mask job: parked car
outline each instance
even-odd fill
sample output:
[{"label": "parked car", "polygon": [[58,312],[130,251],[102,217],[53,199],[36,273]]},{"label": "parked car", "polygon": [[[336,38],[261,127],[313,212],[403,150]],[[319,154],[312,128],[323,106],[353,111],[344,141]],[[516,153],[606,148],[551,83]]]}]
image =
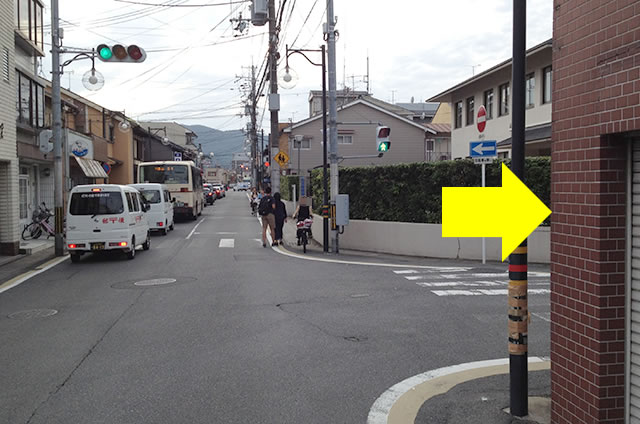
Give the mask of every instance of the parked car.
[{"label": "parked car", "polygon": [[136,188],[120,185],[102,184],[104,185],[78,185],[71,190],[66,221],[67,226],[66,239],[72,262],[79,262],[82,254],[89,252],[101,252],[109,250],[119,250],[124,252],[129,259],[134,259],[136,252],[136,247],[140,245],[147,251],[150,247],[150,232],[148,223],[145,215],[150,207]]},{"label": "parked car", "polygon": [[160,231],[163,235],[167,235],[169,230],[174,230],[174,215],[172,199],[168,188],[166,185],[154,183],[130,184],[130,186],[139,190],[143,197],[150,206],[150,210],[146,214],[150,230]]},{"label": "parked car", "polygon": [[250,183],[248,182],[240,182],[236,184],[235,189],[235,190],[240,191],[245,191],[249,189],[250,185]]},{"label": "parked car", "polygon": [[214,191],[208,188],[204,188],[204,194],[205,204],[207,205],[211,205],[215,202],[216,198]]}]

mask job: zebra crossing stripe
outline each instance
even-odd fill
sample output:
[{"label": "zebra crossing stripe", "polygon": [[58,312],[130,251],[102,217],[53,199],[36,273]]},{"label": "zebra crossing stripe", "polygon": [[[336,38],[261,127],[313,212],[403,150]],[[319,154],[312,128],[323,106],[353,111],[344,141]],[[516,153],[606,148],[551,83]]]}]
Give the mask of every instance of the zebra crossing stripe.
[{"label": "zebra crossing stripe", "polygon": [[[494,295],[492,296],[502,295],[506,296],[508,293],[508,289],[481,289],[459,290],[451,289],[453,290],[432,290],[431,292],[439,296],[461,296]],[[548,289],[532,289],[527,292],[529,294],[549,294],[551,291]]]},{"label": "zebra crossing stripe", "polygon": [[415,283],[418,285],[424,287],[451,287],[462,286],[466,287],[491,286],[498,286],[503,285],[497,282],[487,281],[464,282],[454,281],[445,281],[443,282],[427,282]]},{"label": "zebra crossing stripe", "polygon": [[219,243],[219,247],[222,248],[234,248],[235,239],[221,239]]},{"label": "zebra crossing stripe", "polygon": [[428,266],[417,271],[412,269],[404,270],[393,270],[394,273],[399,274],[408,274],[429,273],[437,273],[442,272],[440,273],[455,272],[464,272],[469,270],[472,268],[462,267],[442,267]]}]

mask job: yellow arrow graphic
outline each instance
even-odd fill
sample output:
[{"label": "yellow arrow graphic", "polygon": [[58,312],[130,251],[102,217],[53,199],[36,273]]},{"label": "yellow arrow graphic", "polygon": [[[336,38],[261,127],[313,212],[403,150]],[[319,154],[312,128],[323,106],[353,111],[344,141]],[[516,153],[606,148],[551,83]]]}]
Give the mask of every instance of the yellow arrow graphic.
[{"label": "yellow arrow graphic", "polygon": [[442,237],[502,237],[502,257],[503,261],[518,247],[527,236],[533,232],[543,220],[552,213],[532,192],[502,163],[502,187],[442,187]]}]

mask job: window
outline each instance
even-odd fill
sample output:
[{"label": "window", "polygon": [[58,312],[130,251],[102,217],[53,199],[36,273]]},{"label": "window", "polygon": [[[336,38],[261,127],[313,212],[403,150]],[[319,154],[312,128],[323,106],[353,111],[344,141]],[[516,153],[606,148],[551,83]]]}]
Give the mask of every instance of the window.
[{"label": "window", "polygon": [[140,211],[140,206],[137,193],[130,193],[133,205],[133,211],[137,212]]},{"label": "window", "polygon": [[125,195],[127,201],[128,209],[130,212],[133,211],[133,202],[131,198],[131,196],[129,192],[126,192]]},{"label": "window", "polygon": [[305,150],[310,149],[310,140],[308,139],[303,139],[302,141],[298,141],[294,140],[294,149],[296,149],[300,148],[301,150]]},{"label": "window", "polygon": [[462,105],[462,101],[460,101],[455,103],[455,115],[454,128],[460,128],[462,125],[462,110],[463,106]]},{"label": "window", "polygon": [[157,190],[141,190],[142,197],[146,200],[146,202],[153,204],[157,204],[161,202],[161,192]]},{"label": "window", "polygon": [[484,104],[486,111],[486,120],[489,120],[493,118],[493,108],[494,94],[493,89],[489,89],[484,92]]},{"label": "window", "polygon": [[17,72],[18,87],[17,96],[17,121],[35,127],[44,127],[44,104],[45,100],[43,87],[20,72]]},{"label": "window", "polygon": [[466,125],[470,125],[474,123],[474,107],[475,99],[474,97],[470,97],[466,99]]},{"label": "window", "polygon": [[552,67],[548,66],[543,69],[543,94],[542,103],[544,104],[552,102]]},{"label": "window", "polygon": [[43,6],[39,0],[15,0],[16,7],[15,14],[15,22],[16,28],[20,34],[29,40],[41,50],[44,48],[43,25]]},{"label": "window", "polygon": [[337,143],[340,144],[351,144],[353,143],[352,139],[352,135],[340,135],[340,133],[337,137]]},{"label": "window", "polygon": [[123,212],[123,204],[122,197],[120,192],[92,192],[88,193],[73,193],[70,204],[70,215],[96,215],[119,214]]},{"label": "window", "polygon": [[433,152],[435,149],[435,140],[433,139],[427,139],[426,142],[426,151]]},{"label": "window", "polygon": [[525,89],[525,93],[526,107],[530,108],[535,106],[535,77],[534,73],[526,75]]},{"label": "window", "polygon": [[509,114],[509,102],[510,88],[509,83],[505,83],[499,87],[499,116],[504,116]]}]

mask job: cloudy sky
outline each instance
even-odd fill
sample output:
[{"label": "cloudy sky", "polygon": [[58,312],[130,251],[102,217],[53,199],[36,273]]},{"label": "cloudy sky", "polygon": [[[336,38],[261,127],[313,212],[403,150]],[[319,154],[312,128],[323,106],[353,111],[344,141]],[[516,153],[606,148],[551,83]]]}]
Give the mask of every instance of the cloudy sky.
[{"label": "cloudy sky", "polygon": [[[124,111],[127,115],[139,120],[169,120],[187,124],[201,124],[224,130],[245,128],[248,117],[242,116],[252,64],[259,71],[264,68],[267,49],[267,26],[257,27],[249,25],[243,33],[233,29],[239,24],[229,19],[249,16],[250,1],[224,0],[62,0],[59,13],[64,33],[64,45],[69,48],[90,49],[101,43],[137,44],[147,50],[147,60],[141,64],[113,64],[96,61],[96,68],[105,78],[104,87],[98,91],[88,91],[83,87],[82,76],[91,66],[89,61],[77,61],[65,68],[62,85],[112,110]],[[367,56],[369,60],[370,91],[379,99],[398,102],[422,101],[477,73],[487,69],[511,56],[512,0],[393,0],[333,0],[339,34],[337,46],[337,73],[338,87],[366,90]],[[276,7],[283,12],[279,51],[284,59],[286,44],[298,48],[317,49],[323,42],[322,25],[326,20],[326,0],[276,0]],[[281,95],[280,121],[304,119],[308,114],[308,91],[321,88],[320,68],[311,65],[301,56],[293,54],[288,62],[299,78],[293,89],[278,88]],[[527,47],[532,46],[551,38],[553,1],[549,0],[528,0]],[[269,131],[269,115],[264,100],[259,104],[262,127]],[[42,64],[42,75],[50,78],[51,58],[47,52]],[[46,2],[45,39],[50,37],[50,2]],[[310,58],[320,60],[312,52]],[[74,57],[68,53],[63,60]]]}]

